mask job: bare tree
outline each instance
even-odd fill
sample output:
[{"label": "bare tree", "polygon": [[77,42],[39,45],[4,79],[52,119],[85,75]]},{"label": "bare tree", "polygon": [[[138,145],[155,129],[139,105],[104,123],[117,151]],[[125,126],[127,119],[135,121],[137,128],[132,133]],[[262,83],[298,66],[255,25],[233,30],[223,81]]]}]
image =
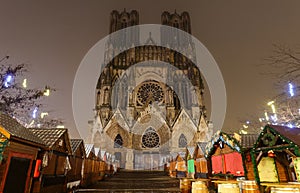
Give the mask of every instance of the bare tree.
[{"label": "bare tree", "polygon": [[50,91],[55,91],[51,87],[47,86],[41,89],[35,89],[27,88],[27,79],[24,79],[24,73],[27,72],[25,64],[17,64],[15,65],[11,64],[7,65],[2,62],[10,57],[8,55],[0,60],[0,111],[9,115],[15,118],[22,124],[25,126],[41,126],[54,127],[57,125],[62,123],[62,121],[58,120],[41,117],[39,113],[43,106],[42,99],[49,95]]}]

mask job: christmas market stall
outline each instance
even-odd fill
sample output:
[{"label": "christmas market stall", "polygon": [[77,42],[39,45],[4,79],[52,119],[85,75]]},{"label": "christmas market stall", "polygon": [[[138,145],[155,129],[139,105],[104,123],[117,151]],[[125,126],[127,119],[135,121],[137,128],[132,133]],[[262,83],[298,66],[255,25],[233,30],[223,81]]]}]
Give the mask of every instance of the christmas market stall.
[{"label": "christmas market stall", "polygon": [[251,152],[251,156],[254,167],[255,180],[263,185],[263,183],[282,183],[287,182],[300,181],[300,166],[299,168],[300,153],[299,149],[300,143],[300,128],[292,128],[284,126],[274,125],[266,125],[263,130],[260,134]]},{"label": "christmas market stall", "polygon": [[211,141],[208,142],[206,146],[206,150],[205,154],[207,158],[208,162],[208,170],[210,174],[214,177],[219,178],[232,178],[240,176],[244,176],[245,172],[243,162],[243,158],[242,149],[237,139],[230,135],[223,132],[217,131],[212,137]]},{"label": "christmas market stall", "polygon": [[193,146],[189,146],[185,149],[187,149],[186,153],[187,167],[187,177],[190,178],[195,178],[195,162],[194,157],[195,147]]},{"label": "christmas market stall", "polygon": [[80,183],[81,183],[83,166],[84,160],[86,156],[85,154],[85,150],[84,143],[82,139],[71,139],[70,142],[72,150],[72,154],[69,159],[70,159],[71,168],[69,172],[67,174],[67,189],[70,190],[79,187]]},{"label": "christmas market stall", "polygon": [[208,174],[207,161],[204,154],[206,145],[207,145],[207,142],[198,142],[195,149],[194,155],[196,172],[195,174],[195,178],[208,178]]},{"label": "christmas market stall", "polygon": [[101,161],[100,162],[100,174],[103,175],[103,179],[104,178],[106,170],[106,163],[107,159],[106,155],[106,151],[100,150],[99,153],[98,157],[99,156]]},{"label": "christmas market stall", "polygon": [[186,157],[186,152],[179,152],[175,160],[176,160],[176,167],[175,165],[176,173],[176,177],[179,178],[183,178],[187,176]]},{"label": "christmas market stall", "polygon": [[40,160],[37,160],[39,150],[42,148],[45,148],[45,143],[39,138],[26,128],[21,125],[14,119],[5,114],[0,113],[0,192],[7,193],[27,193],[31,192],[33,178],[39,178],[39,168]]},{"label": "christmas market stall", "polygon": [[178,154],[174,152],[173,152],[170,157],[169,164],[169,176],[173,178],[176,178],[176,158]]},{"label": "christmas market stall", "polygon": [[72,156],[72,151],[69,137],[68,130],[63,128],[55,128],[51,129],[45,128],[30,128],[29,130],[42,140],[47,146],[47,148],[41,150],[38,156],[38,160],[41,160],[41,174],[39,178],[34,180],[34,186],[33,193],[51,193],[53,192],[60,193],[66,192],[67,186],[67,178],[66,180],[67,173],[71,168],[69,160],[69,156]]},{"label": "christmas market stall", "polygon": [[95,148],[95,154],[97,158],[96,160],[96,164],[95,171],[97,171],[97,180],[103,180],[105,176],[105,165],[106,165],[104,161],[101,158],[101,152],[100,148]]},{"label": "christmas market stall", "polygon": [[97,181],[97,177],[95,173],[95,163],[98,158],[95,154],[95,149],[93,144],[85,144],[86,160],[85,158],[84,165],[84,169],[82,182],[82,186],[85,187],[89,185],[93,184]]}]

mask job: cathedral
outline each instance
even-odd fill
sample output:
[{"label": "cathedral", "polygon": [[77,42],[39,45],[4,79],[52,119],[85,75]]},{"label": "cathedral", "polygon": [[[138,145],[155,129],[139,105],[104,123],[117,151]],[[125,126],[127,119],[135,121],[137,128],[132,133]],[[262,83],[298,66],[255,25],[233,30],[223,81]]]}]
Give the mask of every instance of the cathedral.
[{"label": "cathedral", "polygon": [[[190,58],[195,57],[193,51],[193,44],[188,38],[183,40],[177,37],[175,30],[173,35],[167,34],[162,31],[160,37],[163,46],[153,45],[153,39],[151,33],[145,42],[140,42],[139,34],[133,34],[129,37],[126,33],[112,40],[107,41],[104,55],[113,57],[100,74],[95,92],[95,118],[89,122],[89,136],[88,143],[92,143],[97,147],[112,154],[121,164],[121,168],[143,170],[153,170],[158,169],[175,153],[184,152],[187,146],[194,146],[198,142],[204,142],[208,140],[212,131],[208,130],[205,108],[203,101],[204,86],[199,70]],[[110,33],[130,27],[139,25],[139,13],[134,10],[130,12],[124,11],[112,11],[110,17]],[[175,11],[175,13],[163,12],[161,16],[161,24],[173,27],[191,34],[191,21],[188,13],[184,12],[180,14]],[[115,55],[114,52],[128,42],[132,44],[131,48]],[[179,46],[189,53],[189,57],[171,49],[174,46]],[[174,45],[164,44],[164,40],[169,40]]]}]

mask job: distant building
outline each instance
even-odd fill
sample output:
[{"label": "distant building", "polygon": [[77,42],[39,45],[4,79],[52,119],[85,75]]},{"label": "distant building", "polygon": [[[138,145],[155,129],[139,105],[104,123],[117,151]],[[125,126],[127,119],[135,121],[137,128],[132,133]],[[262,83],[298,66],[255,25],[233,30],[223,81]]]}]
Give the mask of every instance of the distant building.
[{"label": "distant building", "polygon": [[[195,58],[194,45],[189,38],[183,39],[174,33],[161,31],[160,38],[163,46],[153,45],[154,39],[150,33],[146,42],[140,42],[139,33],[129,35],[126,31],[120,36],[108,40],[104,58],[113,58],[108,63],[100,75],[96,90],[95,119],[89,122],[90,132],[88,142],[114,155],[116,160],[120,160],[121,167],[129,169],[160,169],[163,160],[167,160],[169,153],[183,151],[187,145],[194,145],[198,142],[203,142],[208,140],[212,131],[208,130],[203,99],[204,85],[198,68],[190,59]],[[139,14],[135,10],[128,12],[112,11],[110,22],[110,33],[132,26],[139,25]],[[189,15],[186,11],[179,15],[176,11],[172,14],[165,12],[161,15],[161,24],[177,28],[191,34],[191,24]],[[178,47],[188,53],[188,57],[171,49],[173,47]],[[119,54],[114,53],[125,45],[131,48]]]}]

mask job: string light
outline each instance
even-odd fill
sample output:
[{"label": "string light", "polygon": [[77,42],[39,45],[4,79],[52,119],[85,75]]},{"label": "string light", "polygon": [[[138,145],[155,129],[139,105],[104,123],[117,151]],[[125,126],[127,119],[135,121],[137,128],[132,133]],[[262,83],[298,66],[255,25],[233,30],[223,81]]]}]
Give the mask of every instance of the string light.
[{"label": "string light", "polygon": [[267,112],[265,112],[265,117],[267,121],[269,121],[269,117]]},{"label": "string light", "polygon": [[13,79],[13,75],[9,74],[7,75],[6,75],[4,83],[4,85],[6,88],[12,85],[11,82],[12,84]]},{"label": "string light", "polygon": [[43,96],[49,96],[50,94],[50,90],[47,86],[46,88],[43,94],[45,95]]},{"label": "string light", "polygon": [[290,82],[288,83],[289,89],[290,98],[291,97],[295,96],[294,95],[294,87],[292,83]]},{"label": "string light", "polygon": [[23,88],[27,88],[27,79],[24,79],[22,84]]},{"label": "string light", "polygon": [[39,108],[35,107],[32,113],[32,117],[35,119],[37,117],[37,113],[38,109]]},{"label": "string light", "polygon": [[40,116],[42,119],[49,114],[46,112],[42,112]]}]

